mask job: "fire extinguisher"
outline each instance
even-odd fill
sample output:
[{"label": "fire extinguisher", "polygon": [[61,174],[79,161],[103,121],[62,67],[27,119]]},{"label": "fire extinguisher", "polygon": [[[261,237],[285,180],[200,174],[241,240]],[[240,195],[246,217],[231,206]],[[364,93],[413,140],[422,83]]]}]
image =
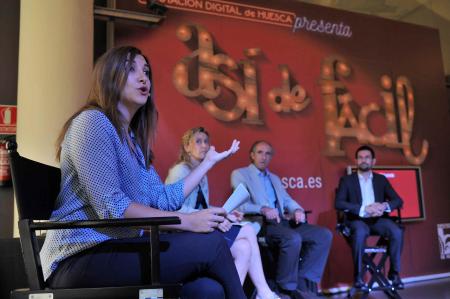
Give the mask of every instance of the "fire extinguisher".
[{"label": "fire extinguisher", "polygon": [[8,141],[7,139],[0,139],[0,186],[10,186],[11,184],[11,174],[10,167],[6,145]]}]

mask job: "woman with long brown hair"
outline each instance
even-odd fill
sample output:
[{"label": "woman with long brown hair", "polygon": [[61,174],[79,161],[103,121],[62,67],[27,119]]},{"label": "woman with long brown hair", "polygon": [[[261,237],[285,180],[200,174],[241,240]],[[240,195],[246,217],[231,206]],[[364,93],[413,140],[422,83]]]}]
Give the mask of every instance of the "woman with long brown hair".
[{"label": "woman with long brown hair", "polygon": [[[207,209],[193,214],[174,212],[181,207],[185,196],[192,192],[206,172],[218,162],[237,151],[240,143],[234,140],[229,150],[217,153],[213,147],[208,152],[204,161],[192,174],[181,181],[170,185],[164,185],[152,165],[157,116],[153,95],[151,69],[148,61],[138,48],[131,47],[117,47],[106,52],[96,63],[93,74],[93,82],[88,103],[70,118],[64,126],[58,141],[58,156],[60,160],[62,177],[61,190],[50,220],[57,221],[84,220],[92,219],[178,216],[182,222],[176,228],[187,232],[160,235],[161,241],[169,243],[168,249],[161,252],[161,282],[184,282],[183,298],[245,298],[232,258],[225,242],[215,228],[224,220],[225,210],[218,208]],[[48,232],[41,253],[44,277],[52,288],[94,287],[144,284],[149,282],[149,267],[141,257],[146,255],[148,240],[139,229],[110,228],[102,229],[53,230]]]}]

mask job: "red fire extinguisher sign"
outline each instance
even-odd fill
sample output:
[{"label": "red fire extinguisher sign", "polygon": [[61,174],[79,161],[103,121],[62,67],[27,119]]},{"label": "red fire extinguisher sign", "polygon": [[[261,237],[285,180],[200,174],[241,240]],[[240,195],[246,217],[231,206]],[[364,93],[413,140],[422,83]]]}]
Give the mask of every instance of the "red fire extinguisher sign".
[{"label": "red fire extinguisher sign", "polygon": [[6,146],[6,140],[0,140],[0,186],[9,186],[11,182],[11,175],[10,168]]},{"label": "red fire extinguisher sign", "polygon": [[13,105],[0,105],[0,135],[14,135],[16,134],[17,112],[17,106]]}]

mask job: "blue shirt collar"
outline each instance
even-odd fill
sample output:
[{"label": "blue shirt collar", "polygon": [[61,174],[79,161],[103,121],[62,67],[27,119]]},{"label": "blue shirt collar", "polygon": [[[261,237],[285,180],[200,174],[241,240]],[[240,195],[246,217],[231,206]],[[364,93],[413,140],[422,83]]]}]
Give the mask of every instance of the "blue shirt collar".
[{"label": "blue shirt collar", "polygon": [[255,175],[263,177],[264,176],[269,176],[270,173],[268,169],[264,170],[266,171],[264,172],[260,170],[252,163],[251,165],[250,163],[250,169]]}]

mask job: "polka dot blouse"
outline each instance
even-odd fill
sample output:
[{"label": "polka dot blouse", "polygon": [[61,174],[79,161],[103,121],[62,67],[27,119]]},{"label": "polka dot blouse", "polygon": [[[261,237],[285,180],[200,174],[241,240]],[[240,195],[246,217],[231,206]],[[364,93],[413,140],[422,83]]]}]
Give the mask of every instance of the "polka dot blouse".
[{"label": "polka dot blouse", "polygon": [[[136,148],[136,153],[131,151],[126,141],[120,138],[111,122],[100,110],[88,110],[83,112],[74,119],[64,138],[61,154],[61,169],[62,177],[60,193],[50,220],[57,221],[122,218],[125,211],[132,201],[162,210],[172,211],[180,209],[183,203],[183,181],[168,185],[164,185],[153,166],[146,170],[143,153],[132,135],[131,139]],[[40,254],[45,280],[57,267],[59,262],[68,257],[110,239],[140,236],[141,231],[137,229],[125,228],[116,228],[94,229],[86,229],[52,230],[47,232],[46,238]]]}]

